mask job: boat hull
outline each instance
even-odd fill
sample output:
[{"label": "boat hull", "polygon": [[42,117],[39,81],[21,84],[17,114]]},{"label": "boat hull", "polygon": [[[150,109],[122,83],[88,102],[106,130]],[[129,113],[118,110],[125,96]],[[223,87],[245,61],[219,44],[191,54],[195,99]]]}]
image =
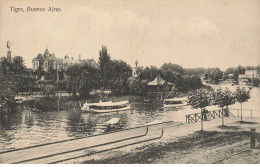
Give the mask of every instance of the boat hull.
[{"label": "boat hull", "polygon": [[178,104],[168,105],[164,104],[163,107],[164,108],[175,108],[180,107],[187,106],[187,104]]},{"label": "boat hull", "polygon": [[107,113],[114,112],[125,111],[130,110],[130,105],[127,106],[122,108],[114,109],[93,109],[89,108],[87,111],[87,109],[83,110],[85,109],[82,110],[86,112],[99,113]]}]

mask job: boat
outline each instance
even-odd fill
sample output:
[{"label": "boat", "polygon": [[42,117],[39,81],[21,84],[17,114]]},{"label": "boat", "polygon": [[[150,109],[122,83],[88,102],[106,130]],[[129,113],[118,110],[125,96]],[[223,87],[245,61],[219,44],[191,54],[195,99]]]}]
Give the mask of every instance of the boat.
[{"label": "boat", "polygon": [[115,130],[121,128],[120,119],[121,118],[112,118],[106,122],[98,124],[96,124],[98,125],[94,128],[102,131],[108,131],[106,132],[113,130]]},{"label": "boat", "polygon": [[108,101],[110,102],[102,102],[102,101],[98,103],[88,103],[86,102],[81,108],[82,111],[86,111],[96,113],[103,113],[116,112],[121,111],[130,110],[130,105],[128,100],[124,101],[116,102]]},{"label": "boat", "polygon": [[145,126],[159,124],[164,122],[160,120],[155,120],[151,122],[145,124]]},{"label": "boat", "polygon": [[188,105],[187,102],[187,98],[185,97],[183,98],[179,98],[165,99],[163,103],[163,108],[169,108],[180,107]]}]

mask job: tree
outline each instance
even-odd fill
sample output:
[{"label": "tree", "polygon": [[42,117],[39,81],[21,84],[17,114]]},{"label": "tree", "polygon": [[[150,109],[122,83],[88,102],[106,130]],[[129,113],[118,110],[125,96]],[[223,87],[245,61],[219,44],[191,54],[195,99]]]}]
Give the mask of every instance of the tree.
[{"label": "tree", "polygon": [[138,79],[136,79],[131,82],[129,90],[130,94],[135,95],[143,96],[146,95],[147,91],[147,81],[143,81],[143,80],[136,78]]},{"label": "tree", "polygon": [[57,79],[57,70],[56,70],[51,67],[50,67],[45,75],[45,79],[48,80],[56,81]]},{"label": "tree", "polygon": [[252,83],[253,81],[253,86],[254,86],[258,87],[260,83],[260,80],[256,78],[253,78]]},{"label": "tree", "polygon": [[204,76],[202,75],[205,73],[205,69],[203,68],[185,68],[184,70],[184,74],[187,75]]},{"label": "tree", "polygon": [[55,86],[53,85],[48,85],[44,88],[43,93],[43,95],[46,97],[54,97],[56,95],[56,91],[57,91]]},{"label": "tree", "polygon": [[164,63],[161,67],[162,72],[166,71],[170,71],[174,73],[178,73],[183,75],[184,73],[184,71],[183,67],[180,66],[180,65],[169,63]]},{"label": "tree", "polygon": [[242,119],[242,103],[248,101],[249,98],[250,100],[250,92],[245,90],[244,86],[242,89],[239,87],[238,87],[235,93],[236,100],[240,103],[241,107],[241,122],[243,122]]},{"label": "tree", "polygon": [[194,109],[200,108],[201,110],[201,129],[203,132],[203,114],[204,116],[203,111],[206,109],[204,108],[211,105],[212,97],[209,92],[209,91],[204,90],[200,89],[200,90],[195,91],[188,95],[188,104],[192,106],[193,110]]},{"label": "tree", "polygon": [[69,76],[68,81],[69,79],[68,87],[70,92],[71,90],[74,98],[75,97],[77,92],[79,93],[80,97],[85,97],[89,96],[89,91],[90,93],[91,89],[95,89],[100,88],[100,83],[101,77],[98,69],[96,69],[90,65],[86,63],[82,64],[76,64],[69,67],[65,73]]},{"label": "tree", "polygon": [[204,76],[205,78],[206,79],[211,81],[212,83],[217,84],[219,83],[219,79],[221,79],[223,75],[223,72],[218,68],[208,68],[205,72]]},{"label": "tree", "polygon": [[100,72],[102,79],[102,85],[103,87],[107,87],[108,85],[108,81],[110,70],[109,72],[110,60],[110,56],[107,51],[107,48],[104,46],[103,45],[101,51],[99,51],[99,58]]},{"label": "tree", "polygon": [[228,116],[228,106],[234,104],[236,101],[234,93],[232,93],[227,87],[224,91],[221,88],[217,89],[217,90],[213,92],[214,105],[217,105],[222,108],[222,125],[224,125],[224,107],[226,107],[225,112],[225,116]]},{"label": "tree", "polygon": [[46,73],[42,67],[39,67],[36,71],[35,69],[34,75],[37,80],[40,79],[41,79],[41,77],[46,75]]},{"label": "tree", "polygon": [[129,77],[131,76],[132,70],[130,66],[125,62],[121,60],[111,60],[110,63],[110,68],[111,76],[109,80],[109,83],[110,87],[112,90],[113,95],[120,95],[124,94],[125,95],[129,93],[129,85],[130,87]]},{"label": "tree", "polygon": [[3,64],[1,62],[0,67],[0,84],[1,82],[0,91],[0,111],[3,111],[7,112],[12,111],[15,107],[16,103],[15,102],[15,94],[16,96],[15,90],[16,86],[14,82],[13,76],[8,74],[9,71],[6,71],[4,72]]},{"label": "tree", "polygon": [[145,67],[147,68],[141,67],[137,68],[137,73],[139,74],[139,78],[143,80],[151,81],[156,77],[159,75],[163,76],[162,75],[161,69],[160,69],[155,66],[151,66],[149,67]]}]

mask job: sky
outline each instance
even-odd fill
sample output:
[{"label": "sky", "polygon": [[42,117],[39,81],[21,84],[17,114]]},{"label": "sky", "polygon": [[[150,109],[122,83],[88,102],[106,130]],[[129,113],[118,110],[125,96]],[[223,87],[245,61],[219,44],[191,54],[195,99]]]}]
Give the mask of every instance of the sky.
[{"label": "sky", "polygon": [[[120,59],[133,66],[137,59],[140,66],[148,66],[153,65],[159,67],[164,63],[168,63],[179,64],[185,68],[208,67],[217,67],[224,69],[240,65],[245,66],[255,66],[260,64],[260,0],[254,0],[140,0],[107,0],[103,1],[99,0],[55,0],[36,0],[32,1],[24,0],[0,0],[0,51],[1,57],[6,56],[7,52],[6,42],[10,40],[11,44],[12,55],[18,55],[23,57],[27,67],[31,67],[33,58],[44,51],[47,47],[50,53],[55,53],[56,57],[62,58],[66,55],[77,58],[80,53],[82,59],[94,59],[98,62],[99,51],[102,45],[106,46],[112,59]],[[51,7],[60,8],[62,12],[26,12],[27,7],[40,8],[46,8]],[[15,13],[10,7],[23,8],[24,12]]]}]

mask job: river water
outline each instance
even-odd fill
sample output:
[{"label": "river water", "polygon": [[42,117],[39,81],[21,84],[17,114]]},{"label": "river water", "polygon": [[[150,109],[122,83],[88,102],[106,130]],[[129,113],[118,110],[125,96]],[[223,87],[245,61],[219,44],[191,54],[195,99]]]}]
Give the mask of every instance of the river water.
[{"label": "river water", "polygon": [[[200,112],[198,109],[194,110],[190,106],[186,106],[180,109],[168,109],[164,111],[155,107],[151,104],[138,104],[129,111],[124,111],[117,113],[98,114],[86,113],[76,110],[49,112],[33,112],[29,110],[24,110],[0,115],[0,151],[24,147],[39,144],[62,140],[100,133],[99,129],[95,129],[96,124],[105,122],[114,117],[119,117],[124,128],[140,126],[152,121],[158,120],[163,121],[185,122],[185,115],[193,113]],[[247,102],[243,103],[243,108],[257,110],[259,111],[253,111],[253,117],[260,117],[260,88],[253,88],[250,93],[251,99]],[[215,88],[221,87],[223,88],[227,87],[232,91],[236,89],[236,86],[226,85],[210,85]],[[243,111],[243,116],[250,117],[252,113],[249,111]],[[240,104],[235,104],[229,107],[232,108],[240,108]],[[209,110],[218,109],[216,106],[208,107]],[[232,114],[237,114],[235,109]]]}]

